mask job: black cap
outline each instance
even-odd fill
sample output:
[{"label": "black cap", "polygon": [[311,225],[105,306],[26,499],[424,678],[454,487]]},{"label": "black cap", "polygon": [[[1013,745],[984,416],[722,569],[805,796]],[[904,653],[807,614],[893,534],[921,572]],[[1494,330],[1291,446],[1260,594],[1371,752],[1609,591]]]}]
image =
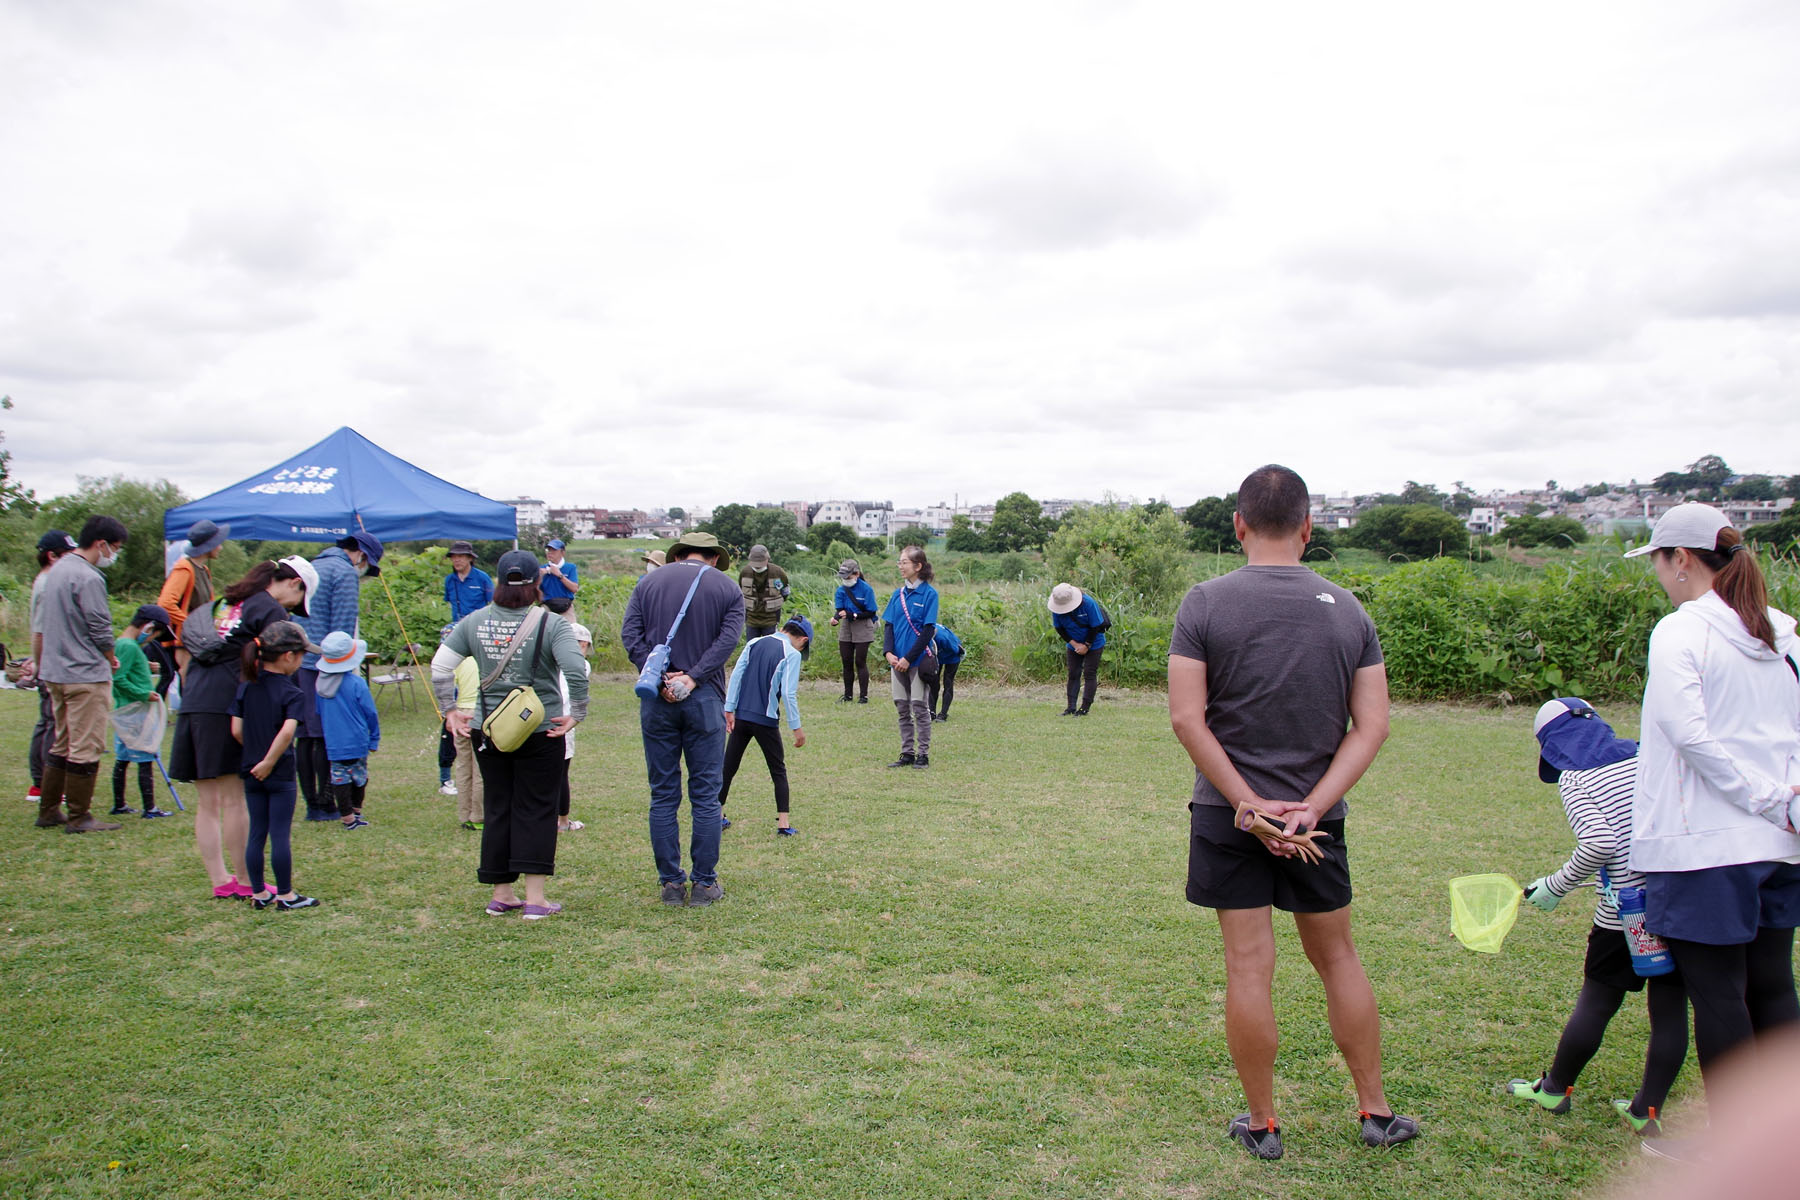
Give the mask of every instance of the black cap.
[{"label": "black cap", "polygon": [[53,529],[44,533],[37,542],[37,550],[55,553],[64,553],[78,548],[76,540],[63,530]]}]

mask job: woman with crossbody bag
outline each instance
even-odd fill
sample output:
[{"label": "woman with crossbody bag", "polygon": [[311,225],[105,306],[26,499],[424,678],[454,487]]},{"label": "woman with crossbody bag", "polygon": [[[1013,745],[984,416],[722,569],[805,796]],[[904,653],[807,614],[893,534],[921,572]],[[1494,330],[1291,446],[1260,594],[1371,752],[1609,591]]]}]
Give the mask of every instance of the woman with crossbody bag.
[{"label": "woman with crossbody bag", "polygon": [[903,584],[892,593],[883,612],[885,657],[892,670],[892,695],[898,714],[901,739],[901,755],[890,767],[928,768],[932,724],[928,677],[938,670],[933,646],[939,612],[939,596],[932,583],[933,571],[921,547],[906,546],[896,562]]},{"label": "woman with crossbody bag", "polygon": [[[526,919],[537,920],[563,911],[545,897],[546,878],[554,873],[564,738],[586,715],[588,687],[573,628],[567,620],[547,620],[539,601],[537,561],[530,552],[512,551],[500,557],[493,603],[461,619],[440,645],[432,661],[432,687],[453,735],[472,737],[485,795],[478,879],[494,889],[485,912],[498,916],[519,912]],[[455,668],[469,656],[480,663],[481,676],[475,714],[457,709]],[[561,697],[562,677],[566,679],[569,698],[566,710]],[[514,886],[523,877],[525,898],[520,900]]]}]

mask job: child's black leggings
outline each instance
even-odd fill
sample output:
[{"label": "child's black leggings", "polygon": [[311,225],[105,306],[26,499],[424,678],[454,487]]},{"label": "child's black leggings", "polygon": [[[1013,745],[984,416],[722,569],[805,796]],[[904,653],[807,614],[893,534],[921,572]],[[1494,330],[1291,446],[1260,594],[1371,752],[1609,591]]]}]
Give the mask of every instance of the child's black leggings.
[{"label": "child's black leggings", "polygon": [[736,722],[726,744],[720,800],[721,806],[727,801],[732,781],[740,766],[749,742],[755,740],[761,749],[772,780],[777,813],[790,812],[790,790],[785,764],[785,751],[779,727],[754,723],[740,718]]},{"label": "child's black leggings", "polygon": [[1800,1020],[1792,964],[1794,930],[1761,928],[1752,942],[1733,945],[1715,945],[1665,937],[1693,1002],[1696,1052],[1705,1079],[1719,1059],[1740,1045],[1781,1026]]},{"label": "child's black leggings", "polygon": [[242,780],[249,821],[245,857],[250,886],[258,894],[264,889],[264,851],[266,842],[278,893],[286,894],[292,891],[291,828],[296,799],[296,783],[292,780],[280,782],[259,780],[246,776]]},{"label": "child's black leggings", "polygon": [[[1651,1030],[1641,1085],[1633,1099],[1632,1111],[1642,1117],[1652,1108],[1660,1111],[1685,1060],[1688,1046],[1686,992],[1679,973],[1646,980],[1646,990]],[[1619,987],[1590,978],[1584,980],[1574,1009],[1563,1031],[1543,1086],[1547,1092],[1559,1093],[1573,1086],[1583,1069],[1598,1050],[1609,1023],[1629,993]]]},{"label": "child's black leggings", "polygon": [[[148,811],[156,807],[154,780],[151,762],[139,762],[138,766],[138,788],[144,811]],[[115,760],[112,781],[114,810],[123,809],[127,772],[129,762],[125,760]]]}]

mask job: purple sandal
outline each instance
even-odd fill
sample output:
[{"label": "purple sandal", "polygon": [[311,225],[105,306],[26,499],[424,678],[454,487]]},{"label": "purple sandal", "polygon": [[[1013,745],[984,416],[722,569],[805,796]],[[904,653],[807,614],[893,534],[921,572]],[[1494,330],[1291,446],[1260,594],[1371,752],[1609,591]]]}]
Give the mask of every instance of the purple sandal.
[{"label": "purple sandal", "polygon": [[545,918],[562,912],[564,907],[559,903],[548,902],[542,905],[525,904],[522,916],[524,920],[533,920]]},{"label": "purple sandal", "polygon": [[486,906],[485,911],[487,915],[505,915],[509,913],[516,912],[525,907],[524,902],[507,903],[492,899]]}]

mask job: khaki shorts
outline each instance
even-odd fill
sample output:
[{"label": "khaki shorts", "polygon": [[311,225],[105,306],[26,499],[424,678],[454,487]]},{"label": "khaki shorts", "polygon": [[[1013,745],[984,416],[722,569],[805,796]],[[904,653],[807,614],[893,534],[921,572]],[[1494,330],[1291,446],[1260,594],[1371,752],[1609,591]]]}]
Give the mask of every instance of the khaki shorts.
[{"label": "khaki shorts", "polygon": [[[915,669],[904,673],[891,669],[891,694],[895,701],[910,700],[925,704],[928,700],[928,688],[923,673]],[[904,681],[910,682],[910,691]]]},{"label": "khaki shorts", "polygon": [[108,747],[112,688],[110,683],[44,683],[49,692],[56,737],[50,752],[72,763],[99,763]]}]

